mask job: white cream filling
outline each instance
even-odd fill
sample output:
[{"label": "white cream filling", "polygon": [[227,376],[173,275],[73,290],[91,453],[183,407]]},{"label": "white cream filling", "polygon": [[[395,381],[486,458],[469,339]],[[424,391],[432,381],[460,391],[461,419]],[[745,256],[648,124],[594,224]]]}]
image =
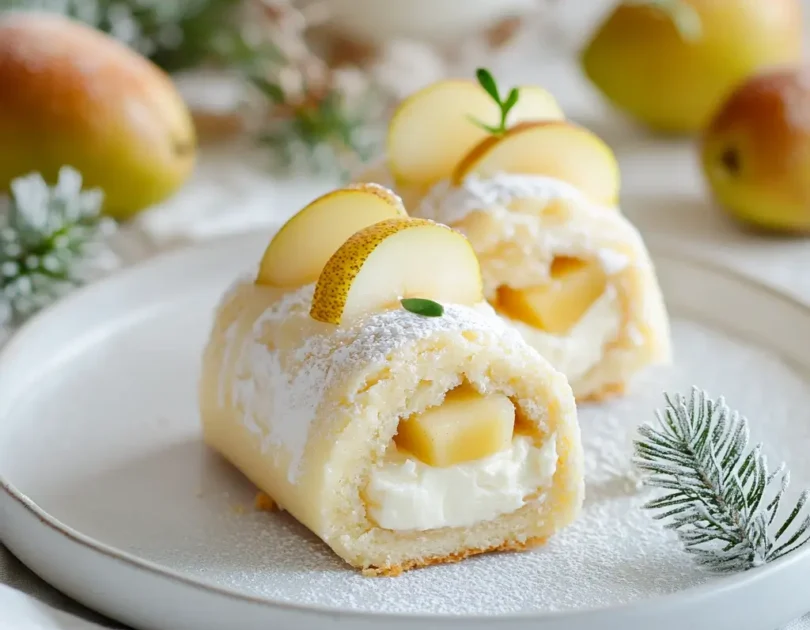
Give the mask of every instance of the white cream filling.
[{"label": "white cream filling", "polygon": [[520,436],[514,439],[510,448],[485,458],[444,468],[432,467],[393,450],[380,465],[373,470],[366,491],[369,514],[380,527],[398,531],[470,526],[515,511],[524,505],[526,497],[549,485],[556,469],[557,461],[556,441],[552,435],[541,448],[535,447],[530,437]]},{"label": "white cream filling", "polygon": [[615,289],[610,287],[600,296],[566,335],[554,335],[501,314],[516,329],[520,332],[528,344],[532,346],[572,383],[582,377],[601,360],[604,352],[604,346],[618,337],[622,320],[620,307]]}]

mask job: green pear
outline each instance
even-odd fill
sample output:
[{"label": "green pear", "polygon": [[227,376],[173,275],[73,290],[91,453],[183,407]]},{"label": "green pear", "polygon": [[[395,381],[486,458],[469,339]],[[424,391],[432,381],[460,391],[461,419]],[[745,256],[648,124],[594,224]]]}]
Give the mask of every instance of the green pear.
[{"label": "green pear", "polygon": [[802,28],[800,0],[635,0],[620,3],[597,30],[581,55],[582,68],[595,86],[617,107],[656,130],[674,133],[690,133],[703,129],[712,115],[732,89],[753,73],[768,66],[797,61],[801,56]]},{"label": "green pear", "polygon": [[149,61],[108,36],[85,25],[54,14],[34,13],[11,13],[0,17],[0,191],[7,190],[12,179],[37,170],[48,180],[54,181],[61,166],[69,165],[80,171],[87,186],[101,188],[105,194],[105,213],[123,220],[171,195],[189,177],[195,161],[196,139],[191,115],[168,76]]},{"label": "green pear", "polygon": [[764,73],[750,79],[734,91],[712,120],[702,138],[702,163],[705,174],[716,199],[732,216],[745,223],[775,231],[810,232],[810,69],[785,69]]}]

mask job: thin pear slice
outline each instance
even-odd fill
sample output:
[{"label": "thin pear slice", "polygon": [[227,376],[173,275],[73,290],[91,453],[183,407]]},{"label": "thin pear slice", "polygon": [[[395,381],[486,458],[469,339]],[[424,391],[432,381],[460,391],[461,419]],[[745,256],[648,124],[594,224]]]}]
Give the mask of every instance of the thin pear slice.
[{"label": "thin pear slice", "polygon": [[407,213],[400,199],[390,190],[374,184],[359,184],[327,193],[308,205],[287,221],[271,241],[263,256],[256,281],[257,284],[286,288],[296,287],[315,282],[326,263],[348,237],[364,227],[394,217],[407,217]]},{"label": "thin pear slice", "polygon": [[[468,80],[447,80],[435,83],[415,93],[403,101],[396,110],[389,125],[386,150],[389,168],[398,186],[415,188],[423,191],[441,179],[449,177],[457,163],[474,147],[490,134],[471,121],[470,117],[489,125],[497,125],[500,120],[500,109],[479,84]],[[510,114],[508,122],[514,124],[528,120],[561,120],[564,116],[557,102],[547,91],[535,86],[520,87],[520,99]]]},{"label": "thin pear slice", "polygon": [[553,177],[574,185],[595,202],[608,206],[614,206],[618,203],[620,180],[618,163],[611,149],[596,135],[585,129],[564,121],[521,123],[499,136],[489,136],[471,150],[455,169],[452,175],[452,182],[459,186],[468,175],[490,177],[498,173],[537,175]]},{"label": "thin pear slice", "polygon": [[327,262],[318,279],[310,313],[312,319],[333,324],[347,323],[361,315],[399,307],[400,299],[410,297],[427,298],[438,302],[471,305],[483,301],[482,282],[479,263],[470,243],[462,234],[443,225],[424,219],[394,218],[366,227],[350,237]]}]

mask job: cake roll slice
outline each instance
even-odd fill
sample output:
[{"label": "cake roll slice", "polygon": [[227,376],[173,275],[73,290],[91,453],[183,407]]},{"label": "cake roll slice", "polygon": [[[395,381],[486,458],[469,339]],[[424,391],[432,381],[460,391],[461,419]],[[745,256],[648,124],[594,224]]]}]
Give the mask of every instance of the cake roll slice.
[{"label": "cake roll slice", "polygon": [[[238,281],[221,301],[203,360],[200,403],[204,439],[267,495],[320,538],[351,566],[372,575],[396,575],[407,569],[454,561],[489,551],[526,549],[543,542],[577,517],[583,498],[583,459],[573,393],[564,376],[535,351],[483,300],[480,270],[473,250],[462,234],[427,220],[400,217],[377,222],[354,233],[328,258],[316,282],[276,287],[265,280],[275,275],[262,265],[257,276]],[[282,261],[289,282],[310,253],[300,249],[297,260]],[[322,229],[331,232],[341,221],[338,213],[323,216]]]},{"label": "cake roll slice", "polygon": [[469,238],[481,263],[485,296],[500,316],[523,335],[524,339],[566,375],[578,401],[597,400],[623,392],[634,376],[649,366],[668,363],[672,359],[669,320],[652,261],[637,229],[620,213],[591,202],[581,191],[562,181],[542,176],[500,173],[489,177],[469,176],[458,187],[448,183],[435,187],[414,213],[452,225]]},{"label": "cake roll slice", "polygon": [[[439,108],[436,95],[452,92],[457,82],[440,82],[407,99],[391,119],[386,158],[358,176],[357,180],[386,182],[409,200],[410,214],[444,223],[466,234],[481,262],[484,296],[498,313],[559,370],[566,374],[578,401],[599,400],[623,392],[636,374],[648,366],[669,362],[671,353],[668,317],[651,260],[641,236],[618,209],[619,169],[610,149],[594,134],[557,117],[545,118],[533,99],[523,105],[522,113],[537,114],[538,120],[524,120],[482,136],[480,114],[470,111],[464,99],[451,100]],[[409,128],[417,126],[431,123],[435,142],[408,146]],[[442,122],[428,121],[428,108],[436,111]],[[443,129],[454,129],[453,135],[444,134]],[[521,107],[521,88],[516,107]]]}]

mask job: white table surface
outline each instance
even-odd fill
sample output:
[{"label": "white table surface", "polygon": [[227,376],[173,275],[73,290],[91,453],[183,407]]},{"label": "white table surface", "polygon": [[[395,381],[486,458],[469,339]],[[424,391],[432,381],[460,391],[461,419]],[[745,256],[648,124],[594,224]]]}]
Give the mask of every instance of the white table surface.
[{"label": "white table surface", "polygon": [[[623,177],[622,209],[646,235],[677,239],[679,244],[810,301],[810,240],[764,236],[747,232],[725,217],[709,200],[698,164],[695,141],[654,138],[608,108],[580,74],[569,46],[595,21],[608,0],[594,0],[586,11],[583,2],[562,3],[569,51],[551,50],[530,39],[496,62],[486,61],[503,83],[540,82],[555,94],[570,118],[593,129],[609,143],[619,157]],[[174,198],[124,229],[117,239],[118,250],[128,264],[168,249],[249,229],[270,230],[306,202],[332,185],[330,181],[305,178],[276,181],[263,168],[261,154],[236,145],[206,149],[191,182]],[[94,622],[120,628],[80,607],[38,579],[0,545],[0,628],[18,630],[82,630],[95,627]],[[810,630],[810,615],[785,629]]]}]

